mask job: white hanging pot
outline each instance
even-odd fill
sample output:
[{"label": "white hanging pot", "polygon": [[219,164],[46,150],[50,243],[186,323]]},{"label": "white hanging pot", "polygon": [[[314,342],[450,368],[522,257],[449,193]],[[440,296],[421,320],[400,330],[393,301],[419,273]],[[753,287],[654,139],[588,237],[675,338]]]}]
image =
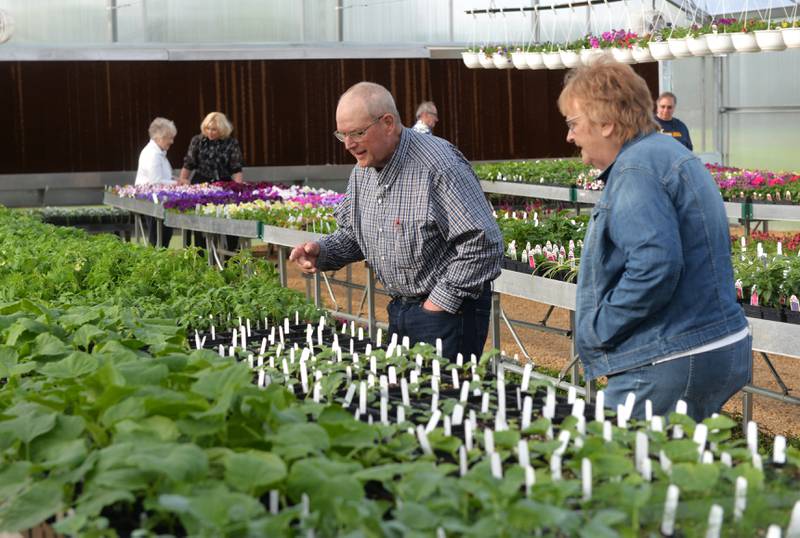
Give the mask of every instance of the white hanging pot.
[{"label": "white hanging pot", "polygon": [[795,27],[791,28],[785,28],[781,29],[782,35],[785,45],[789,48],[800,48],[800,27]]},{"label": "white hanging pot", "polygon": [[732,53],[736,50],[733,45],[730,33],[712,33],[706,35],[706,38],[709,49],[715,55]]},{"label": "white hanging pot", "polygon": [[10,14],[6,11],[0,9],[0,43],[3,43],[9,40],[13,36],[15,26],[14,21]]},{"label": "white hanging pot", "polygon": [[753,32],[737,32],[731,34],[732,42],[736,51],[739,52],[759,52],[760,50]]},{"label": "white hanging pot", "polygon": [[479,52],[478,55],[480,66],[487,69],[492,69],[496,68],[492,56],[487,56],[485,52]]},{"label": "white hanging pot", "polygon": [[697,57],[709,55],[711,54],[706,37],[706,35],[699,35],[701,36],[687,38],[687,45],[692,55]]},{"label": "white hanging pot", "polygon": [[525,61],[530,69],[542,69],[546,67],[543,60],[543,56],[541,52],[524,52]]},{"label": "white hanging pot", "polygon": [[481,65],[478,57],[478,53],[474,52],[467,51],[461,53],[463,62],[467,67],[472,69],[481,67]]},{"label": "white hanging pot", "polygon": [[542,53],[543,62],[547,68],[553,70],[558,69],[562,69],[565,67],[562,60],[559,51],[552,52]]},{"label": "white hanging pot", "polygon": [[515,50],[511,55],[511,59],[513,66],[517,69],[522,69],[526,70],[529,69],[525,56],[525,53],[521,50]]},{"label": "white hanging pot", "polygon": [[601,49],[597,48],[593,48],[589,49],[581,49],[580,54],[580,58],[584,65],[591,65],[595,63],[601,57],[605,56],[605,52]]},{"label": "white hanging pot", "polygon": [[582,65],[581,57],[579,53],[573,50],[561,50],[559,52],[563,63],[565,67],[570,68],[574,68]]},{"label": "white hanging pot", "polygon": [[762,51],[781,51],[786,49],[786,46],[783,35],[781,30],[777,29],[771,30],[761,30],[753,32],[758,46]]},{"label": "white hanging pot", "polygon": [[632,48],[612,48],[611,50],[614,60],[620,63],[631,64],[636,63],[637,60],[634,59],[633,52]]},{"label": "white hanging pot", "polygon": [[492,57],[493,62],[495,67],[499,69],[508,69],[513,68],[513,65],[507,54],[495,53]]},{"label": "white hanging pot", "polygon": [[654,61],[654,60],[650,52],[649,47],[634,46],[631,50],[634,60],[638,63],[644,63]]},{"label": "white hanging pot", "polygon": [[692,52],[688,49],[688,43],[687,39],[683,38],[669,38],[667,41],[670,52],[677,58],[685,58],[693,56]]},{"label": "white hanging pot", "polygon": [[649,48],[652,56],[654,60],[669,60],[674,59],[674,56],[670,50],[668,42],[664,41],[657,42],[653,41],[648,43]]}]

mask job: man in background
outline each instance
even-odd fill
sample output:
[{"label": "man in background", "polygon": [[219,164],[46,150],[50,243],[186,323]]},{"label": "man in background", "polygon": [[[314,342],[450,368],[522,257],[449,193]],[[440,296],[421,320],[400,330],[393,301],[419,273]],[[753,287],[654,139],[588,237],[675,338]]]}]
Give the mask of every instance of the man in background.
[{"label": "man in background", "polygon": [[693,147],[687,126],[680,120],[673,116],[677,100],[676,96],[670,92],[662,92],[658,98],[656,106],[656,118],[661,128],[661,132],[671,136],[676,140],[692,151]]},{"label": "man in background", "polygon": [[431,101],[425,101],[420,104],[417,109],[416,114],[417,121],[413,128],[416,132],[426,134],[432,134],[432,131],[438,121],[438,115],[436,105]]}]

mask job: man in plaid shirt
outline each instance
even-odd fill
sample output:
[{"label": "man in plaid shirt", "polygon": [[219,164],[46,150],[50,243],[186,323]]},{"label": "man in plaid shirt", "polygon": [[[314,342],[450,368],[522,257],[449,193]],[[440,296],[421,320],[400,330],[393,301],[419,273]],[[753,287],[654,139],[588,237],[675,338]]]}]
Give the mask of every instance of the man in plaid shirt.
[{"label": "man in plaid shirt", "polygon": [[349,89],[340,98],[336,113],[337,130],[334,135],[356,159],[357,163],[350,176],[345,199],[336,211],[339,230],[317,242],[309,242],[295,247],[289,257],[306,273],[338,269],[352,262],[366,260],[393,299],[389,305],[389,332],[409,337],[412,343],[442,339],[444,356],[454,358],[460,352],[467,358],[482,353],[487,334],[491,299],[491,282],[499,275],[503,250],[502,236],[472,168],[460,152],[444,139],[418,133],[402,126],[393,97],[383,86],[362,81]]}]

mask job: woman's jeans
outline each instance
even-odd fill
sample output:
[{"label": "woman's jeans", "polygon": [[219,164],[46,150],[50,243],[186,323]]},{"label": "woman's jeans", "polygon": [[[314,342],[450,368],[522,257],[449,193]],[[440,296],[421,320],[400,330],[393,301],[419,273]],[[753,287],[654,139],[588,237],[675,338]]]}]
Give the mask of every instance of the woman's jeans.
[{"label": "woman's jeans", "polygon": [[419,342],[426,342],[434,346],[437,338],[442,339],[442,356],[455,360],[458,353],[462,354],[465,360],[469,360],[472,353],[479,358],[482,354],[488,331],[489,319],[491,307],[491,284],[487,282],[479,299],[465,299],[457,313],[427,311],[422,306],[426,297],[408,298],[394,298],[387,307],[389,318],[389,335],[397,333],[399,339],[408,335],[412,346]]},{"label": "woman's jeans", "polygon": [[645,416],[645,401],[649,399],[652,403],[654,415],[666,416],[673,412],[678,400],[684,400],[688,406],[687,414],[697,422],[719,412],[723,404],[752,379],[752,335],[728,346],[696,355],[691,355],[654,365],[648,365],[609,376],[605,396],[606,406],[615,412],[618,404],[624,404],[628,393],[632,392],[637,396],[632,416],[642,420]]}]

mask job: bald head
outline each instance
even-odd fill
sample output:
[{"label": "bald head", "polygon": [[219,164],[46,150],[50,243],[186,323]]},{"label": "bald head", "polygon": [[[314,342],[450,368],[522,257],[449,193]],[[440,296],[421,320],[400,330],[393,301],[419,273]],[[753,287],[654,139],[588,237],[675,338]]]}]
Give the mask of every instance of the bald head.
[{"label": "bald head", "polygon": [[361,82],[348,89],[339,99],[336,112],[337,138],[345,143],[345,149],[351,153],[356,159],[358,166],[380,169],[387,164],[399,143],[403,127],[400,121],[394,100],[388,90],[377,84],[366,82]]},{"label": "bald head", "polygon": [[359,82],[351,87],[341,95],[337,108],[346,105],[348,108],[358,110],[372,117],[379,117],[385,114],[390,114],[394,117],[397,124],[400,124],[399,114],[393,98],[390,92],[385,88],[378,84],[370,82]]}]

